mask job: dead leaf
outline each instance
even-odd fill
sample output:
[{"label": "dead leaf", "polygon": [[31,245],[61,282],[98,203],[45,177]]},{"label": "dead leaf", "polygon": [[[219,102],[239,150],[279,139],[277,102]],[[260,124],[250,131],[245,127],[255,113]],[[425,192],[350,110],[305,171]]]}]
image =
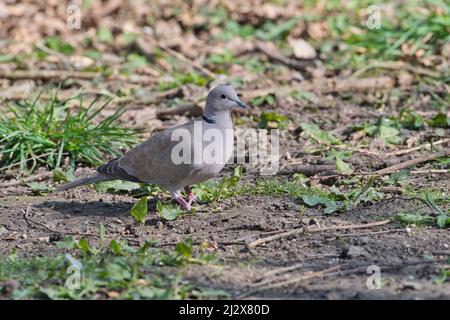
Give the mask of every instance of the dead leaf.
[{"label": "dead leaf", "polygon": [[293,50],[294,56],[299,59],[312,59],[316,58],[317,54],[315,49],[307,42],[304,40],[300,38],[295,39],[290,37],[288,37],[288,43]]}]

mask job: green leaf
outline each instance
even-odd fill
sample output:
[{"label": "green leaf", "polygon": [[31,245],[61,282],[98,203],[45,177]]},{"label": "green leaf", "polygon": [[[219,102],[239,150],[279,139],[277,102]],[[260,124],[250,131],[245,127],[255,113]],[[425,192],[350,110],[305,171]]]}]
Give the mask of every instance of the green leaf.
[{"label": "green leaf", "polygon": [[140,187],[138,183],[131,182],[129,181],[117,180],[113,180],[111,181],[107,181],[98,183],[94,185],[95,190],[101,192],[107,192],[116,193],[129,192]]},{"label": "green leaf", "polygon": [[85,56],[97,61],[98,60],[100,60],[102,56],[102,53],[100,51],[91,49],[88,49],[84,51],[84,54]]},{"label": "green leaf", "polygon": [[339,172],[345,174],[349,174],[353,172],[353,170],[350,166],[350,165],[346,163],[339,157],[337,158],[336,159],[336,167]]},{"label": "green leaf", "polygon": [[416,112],[410,109],[404,109],[400,111],[400,114],[399,119],[402,126],[403,127],[409,129],[418,129],[422,127],[424,123],[423,118]]},{"label": "green leaf", "polygon": [[53,181],[57,183],[60,182],[69,182],[75,180],[75,177],[72,170],[67,170],[69,171],[65,172],[60,168],[55,168],[52,173],[53,177]]},{"label": "green leaf", "polygon": [[314,207],[318,205],[322,205],[326,207],[325,208],[324,213],[328,214],[334,212],[339,209],[339,208],[338,204],[334,201],[330,199],[320,195],[316,195],[314,194],[312,195],[305,195],[301,196],[302,201],[307,205],[311,207]]},{"label": "green leaf", "polygon": [[105,226],[102,224],[100,224],[99,229],[99,240],[100,246],[102,246],[103,248],[105,237]]},{"label": "green leaf", "polygon": [[176,218],[182,214],[182,213],[181,209],[177,206],[169,205],[163,205],[158,199],[156,206],[158,212],[160,216],[161,217],[165,220],[171,221],[176,219]]},{"label": "green leaf", "polygon": [[123,255],[123,251],[121,246],[117,241],[113,239],[110,243],[110,248],[112,252],[116,255]]},{"label": "green leaf", "polygon": [[85,253],[90,253],[92,252],[91,247],[87,239],[83,238],[81,238],[78,243],[79,248]]},{"label": "green leaf", "polygon": [[132,53],[127,56],[127,62],[123,65],[124,69],[128,70],[130,72],[139,67],[141,67],[147,64],[147,60],[146,57],[143,56],[136,53]]},{"label": "green leaf", "polygon": [[450,227],[450,216],[449,216],[445,214],[439,214],[436,219],[436,223],[439,228],[445,228]]},{"label": "green leaf", "polygon": [[413,224],[419,226],[427,224],[434,224],[435,220],[435,218],[428,215],[422,215],[418,213],[398,213],[395,217],[396,220],[401,223],[406,225],[410,225]]},{"label": "green leaf", "polygon": [[290,94],[293,98],[299,101],[306,101],[313,102],[316,97],[316,96],[313,92],[303,91],[292,91]]},{"label": "green leaf", "polygon": [[147,206],[148,196],[144,196],[139,199],[139,201],[132,207],[131,212],[131,214],[139,223],[143,225],[145,222],[147,216],[148,208],[148,204]]},{"label": "green leaf", "polygon": [[278,39],[284,39],[288,35],[291,30],[298,22],[298,18],[295,17],[288,20],[286,20],[277,25],[270,21],[264,24],[261,29],[256,30],[256,36],[260,39],[266,41],[272,41]]},{"label": "green leaf", "polygon": [[427,121],[427,124],[432,127],[439,127],[446,128],[450,127],[450,117],[443,113],[440,113],[435,116]]},{"label": "green leaf", "polygon": [[32,192],[38,195],[44,194],[48,193],[52,191],[52,188],[49,186],[42,183],[34,182],[29,182],[31,183],[27,183],[27,186],[31,188]]},{"label": "green leaf", "polygon": [[398,144],[401,140],[400,136],[399,138],[400,131],[396,128],[383,125],[381,125],[378,130],[378,137],[388,144]]},{"label": "green leaf", "polygon": [[175,245],[175,250],[176,254],[186,259],[188,259],[192,258],[193,240],[191,239],[187,239],[183,242],[180,242]]},{"label": "green leaf", "polygon": [[14,55],[4,54],[0,54],[0,63],[5,63],[14,61],[15,57]]},{"label": "green leaf", "polygon": [[63,240],[61,241],[56,242],[56,246],[59,248],[64,249],[72,249],[79,248],[78,243],[72,236],[65,236]]},{"label": "green leaf", "polygon": [[44,42],[47,47],[53,50],[66,55],[69,55],[75,52],[75,48],[73,47],[69,44],[62,41],[59,37],[55,36],[51,36],[46,38]]},{"label": "green leaf", "polygon": [[210,180],[194,185],[193,191],[196,195],[198,200],[205,203],[216,202],[222,199],[230,197],[234,195],[237,191],[237,187],[239,183],[243,170],[242,166],[239,165],[235,168],[232,176],[227,176],[223,178],[220,182],[212,180]]},{"label": "green leaf", "polygon": [[129,45],[135,42],[139,37],[139,35],[135,33],[131,32],[124,32],[123,35],[122,34],[125,44]]},{"label": "green leaf", "polygon": [[107,276],[113,280],[120,281],[122,281],[130,279],[131,275],[129,270],[128,270],[127,266],[123,266],[119,264],[113,263],[107,263],[105,267],[105,272]]},{"label": "green leaf", "polygon": [[412,224],[419,225],[423,224],[424,220],[424,219],[420,214],[412,213],[398,213],[395,218],[398,221],[401,223],[406,224]]},{"label": "green leaf", "polygon": [[304,132],[305,136],[313,139],[320,143],[331,144],[339,144],[341,143],[339,139],[337,138],[331,133],[330,132],[321,130],[316,124],[312,123],[301,123],[300,126]]},{"label": "green leaf", "polygon": [[261,128],[270,129],[286,129],[288,124],[288,118],[275,112],[267,112],[263,111],[261,117],[260,121],[258,126]]},{"label": "green leaf", "polygon": [[397,184],[403,180],[407,179],[410,175],[410,170],[401,170],[398,172],[392,173],[387,180],[384,181],[386,184],[391,185]]},{"label": "green leaf", "polygon": [[111,32],[108,28],[104,27],[100,27],[97,33],[98,40],[101,42],[107,43],[111,43],[113,40],[113,36]]}]

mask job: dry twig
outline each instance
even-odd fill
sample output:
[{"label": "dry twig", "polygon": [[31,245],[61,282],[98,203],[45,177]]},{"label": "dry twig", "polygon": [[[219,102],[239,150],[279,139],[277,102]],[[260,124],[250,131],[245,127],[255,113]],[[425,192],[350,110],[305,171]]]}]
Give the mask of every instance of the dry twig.
[{"label": "dry twig", "polygon": [[394,165],[374,172],[372,173],[367,173],[370,175],[383,175],[388,174],[420,164],[433,160],[440,157],[444,157],[450,155],[450,149],[449,149],[447,150],[446,150],[429,155],[426,155],[419,157],[400,163]]},{"label": "dry twig", "polygon": [[313,226],[302,228],[293,229],[285,232],[264,238],[258,239],[246,245],[249,248],[255,248],[255,247],[265,243],[292,236],[307,232],[314,233],[326,231],[335,231],[340,230],[359,229],[376,227],[388,224],[393,222],[389,219],[381,221],[364,224],[357,224],[338,226],[327,227],[323,227],[317,228]]}]

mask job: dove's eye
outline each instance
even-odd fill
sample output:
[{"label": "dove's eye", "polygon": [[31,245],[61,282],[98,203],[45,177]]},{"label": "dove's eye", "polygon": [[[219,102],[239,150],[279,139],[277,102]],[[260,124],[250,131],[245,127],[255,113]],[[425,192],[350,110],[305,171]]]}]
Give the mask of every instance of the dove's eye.
[{"label": "dove's eye", "polygon": [[223,99],[227,99],[227,96],[225,94],[221,94],[220,98],[221,96],[221,99],[225,100]]}]

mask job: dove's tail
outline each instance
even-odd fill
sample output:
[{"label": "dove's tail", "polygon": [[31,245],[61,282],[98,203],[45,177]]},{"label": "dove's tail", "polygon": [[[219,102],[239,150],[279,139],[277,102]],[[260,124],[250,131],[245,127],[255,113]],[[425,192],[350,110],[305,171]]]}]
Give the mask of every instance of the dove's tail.
[{"label": "dove's tail", "polygon": [[116,178],[111,177],[101,174],[96,174],[96,175],[83,178],[74,181],[58,187],[52,192],[55,193],[71,189],[77,187],[85,185],[99,182],[104,181],[113,180]]}]

